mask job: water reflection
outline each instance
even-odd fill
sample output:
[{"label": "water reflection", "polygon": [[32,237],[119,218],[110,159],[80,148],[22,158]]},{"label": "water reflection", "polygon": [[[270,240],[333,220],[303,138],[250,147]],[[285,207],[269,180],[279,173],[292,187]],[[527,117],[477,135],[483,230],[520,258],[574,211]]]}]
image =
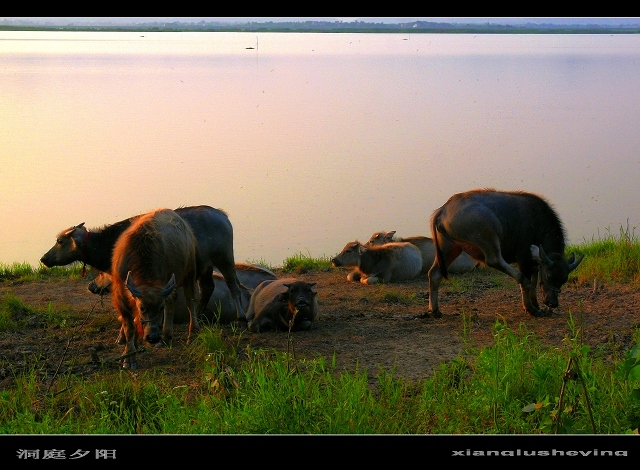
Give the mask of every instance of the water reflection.
[{"label": "water reflection", "polygon": [[476,187],[531,190],[543,194],[554,204],[565,224],[572,243],[639,220],[639,88],[640,52],[638,35],[427,35],[272,33],[259,35],[259,49],[246,50],[257,41],[254,33],[157,33],[69,33],[3,32],[0,38],[1,130],[2,163],[0,170],[4,223],[0,225],[0,261],[26,261],[35,265],[60,229],[82,222],[94,227],[159,207],[207,204],[227,210],[234,225],[236,258],[278,264],[298,251],[316,256],[336,254],[348,240],[364,239],[377,230],[396,230],[399,236],[428,235],[428,217],[453,193]]}]

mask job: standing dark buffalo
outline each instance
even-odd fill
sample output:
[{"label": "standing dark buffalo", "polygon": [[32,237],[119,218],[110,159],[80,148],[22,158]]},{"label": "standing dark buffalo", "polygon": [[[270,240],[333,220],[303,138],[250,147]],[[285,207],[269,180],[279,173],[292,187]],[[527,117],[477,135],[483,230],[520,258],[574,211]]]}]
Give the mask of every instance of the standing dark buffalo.
[{"label": "standing dark buffalo", "polygon": [[[150,343],[155,344],[161,342],[170,343],[173,333],[173,319],[175,311],[176,287],[182,287],[190,310],[189,337],[199,326],[195,312],[196,302],[196,242],[191,228],[175,211],[168,209],[160,209],[141,216],[120,236],[114,248],[111,274],[112,280],[111,286],[113,303],[120,316],[125,338],[125,346],[124,355],[135,352],[136,330],[136,322],[142,326],[144,339]],[[138,367],[134,356],[125,357],[123,366],[133,368]],[[160,324],[163,319],[162,336],[160,332]]]},{"label": "standing dark buffalo", "polygon": [[[233,242],[233,230],[230,220],[224,211],[207,206],[182,207],[175,210],[189,225],[196,239],[196,263],[197,277],[200,288],[200,295],[197,311],[199,316],[204,312],[215,287],[212,275],[214,267],[220,271],[232,295],[236,308],[237,320],[245,320],[245,314],[243,309],[239,284],[235,269]],[[135,216],[110,225],[95,229],[87,230],[82,223],[58,233],[54,246],[39,260],[47,267],[62,266],[78,261],[104,272],[111,272],[113,249],[119,237],[140,216]]]},{"label": "standing dark buffalo", "polygon": [[[438,302],[438,290],[441,280],[449,275],[446,267],[464,251],[473,258],[514,278],[520,285],[524,309],[533,316],[546,316],[539,308],[536,292],[538,277],[540,273],[540,288],[544,303],[549,308],[558,307],[558,295],[562,286],[568,279],[569,273],[575,269],[583,259],[584,254],[576,260],[573,253],[569,259],[564,259],[565,245],[565,232],[559,217],[547,201],[538,195],[521,191],[499,191],[492,189],[478,189],[453,195],[445,204],[434,212],[431,219],[431,232],[436,248],[436,258],[429,272],[429,309],[434,317],[441,317]],[[510,263],[515,263],[519,269],[514,268]]]}]

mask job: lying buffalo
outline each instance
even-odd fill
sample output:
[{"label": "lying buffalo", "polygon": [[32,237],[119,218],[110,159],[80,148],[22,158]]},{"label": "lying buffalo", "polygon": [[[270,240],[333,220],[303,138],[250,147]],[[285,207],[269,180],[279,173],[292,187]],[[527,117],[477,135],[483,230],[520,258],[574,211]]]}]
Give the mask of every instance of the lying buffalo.
[{"label": "lying buffalo", "polygon": [[[427,274],[435,259],[435,247],[432,239],[425,236],[415,236],[403,238],[395,237],[396,230],[387,232],[381,231],[373,234],[365,245],[370,246],[377,246],[392,242],[408,242],[414,244],[420,249],[422,256],[422,273]],[[479,263],[467,254],[467,253],[462,252],[452,263],[448,268],[448,272],[452,274],[461,274],[469,272],[475,269]]]},{"label": "lying buffalo", "polygon": [[316,283],[310,283],[292,278],[284,278],[276,280],[267,280],[258,285],[252,294],[247,312],[248,330],[258,333],[267,330],[301,331],[309,329],[317,317],[318,311],[317,292],[312,289]]},{"label": "lying buffalo", "polygon": [[125,339],[124,359],[123,367],[135,369],[137,365],[135,357],[129,354],[136,351],[136,322],[143,328],[143,339],[152,344],[158,344],[161,340],[170,344],[173,333],[173,318],[175,310],[176,287],[183,288],[190,314],[189,338],[194,330],[199,328],[196,313],[196,240],[190,227],[175,211],[168,209],[159,209],[138,217],[134,222],[119,238],[114,248],[111,274],[112,278],[111,290],[113,303],[119,314]]},{"label": "lying buffalo", "polygon": [[[212,276],[214,267],[222,274],[234,300],[238,320],[244,320],[245,316],[241,304],[240,288],[235,269],[233,242],[233,230],[230,220],[224,211],[207,206],[200,206],[181,207],[175,210],[189,225],[196,239],[196,263],[197,277],[200,288],[200,298],[198,304],[198,315],[204,311],[215,288]],[[89,230],[82,223],[64,230],[57,235],[55,245],[39,259],[45,267],[62,266],[78,261],[104,272],[111,272],[113,249],[120,235],[136,221],[139,216],[135,216],[113,224]]]},{"label": "lying buffalo", "polygon": [[347,243],[342,252],[331,260],[333,267],[356,267],[355,271],[351,272],[346,278],[350,281],[366,284],[395,282],[416,278],[422,271],[422,255],[419,249],[414,244],[406,242],[394,242],[376,246],[366,246],[357,241]]},{"label": "lying buffalo", "polygon": [[[492,189],[478,189],[453,195],[445,204],[434,212],[431,219],[431,232],[436,248],[436,258],[429,272],[429,310],[436,318],[441,316],[438,303],[438,290],[441,280],[448,276],[448,266],[464,251],[473,258],[514,278],[520,285],[524,309],[533,316],[545,316],[539,307],[536,292],[539,273],[540,277],[540,288],[544,303],[549,308],[558,307],[558,295],[562,286],[568,279],[569,273],[575,269],[583,259],[583,254],[576,261],[574,253],[565,260],[565,232],[559,217],[549,203],[540,196],[522,191],[499,191]],[[512,267],[510,263],[515,263],[518,268]]]},{"label": "lying buffalo", "polygon": [[[203,316],[198,320],[205,319],[211,323],[219,322],[228,323],[235,321],[236,317],[235,303],[222,275],[214,271],[213,278],[215,289],[204,311]],[[270,270],[261,266],[253,264],[236,263],[235,268],[240,284],[242,305],[244,312],[248,307],[250,296],[254,289],[264,280],[274,280],[278,277]],[[101,272],[88,284],[88,290],[95,294],[106,295],[111,292],[111,274]],[[189,314],[183,290],[178,289],[174,319],[174,324],[189,322]],[[125,340],[121,332],[118,338],[118,342]]]}]

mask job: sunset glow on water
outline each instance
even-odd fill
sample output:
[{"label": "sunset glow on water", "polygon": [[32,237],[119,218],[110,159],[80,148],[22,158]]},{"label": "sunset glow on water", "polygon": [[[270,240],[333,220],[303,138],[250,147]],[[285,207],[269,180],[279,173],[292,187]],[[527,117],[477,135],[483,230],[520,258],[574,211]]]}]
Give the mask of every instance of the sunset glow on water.
[{"label": "sunset glow on water", "polygon": [[637,130],[640,114],[640,37],[636,35],[500,35],[252,33],[87,33],[1,32],[0,37],[0,205],[4,219],[0,227],[0,263],[37,262],[60,230],[82,222],[93,228],[160,207],[206,204],[226,210],[234,226],[236,261],[263,261],[274,265],[299,252],[316,257],[336,255],[349,240],[366,240],[376,230],[396,230],[398,236],[429,235],[428,218],[451,194],[480,186],[535,191],[553,203],[565,224],[569,241],[575,243],[640,223],[640,134]]}]

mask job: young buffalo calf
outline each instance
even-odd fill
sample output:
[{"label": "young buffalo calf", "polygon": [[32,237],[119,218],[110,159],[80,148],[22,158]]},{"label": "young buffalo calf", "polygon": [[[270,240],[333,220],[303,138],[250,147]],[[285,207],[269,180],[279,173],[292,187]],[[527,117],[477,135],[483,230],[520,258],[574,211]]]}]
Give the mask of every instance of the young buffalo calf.
[{"label": "young buffalo calf", "polygon": [[415,278],[422,272],[422,256],[418,247],[411,243],[405,242],[394,242],[376,246],[366,246],[356,240],[347,244],[339,255],[332,259],[332,266],[337,267],[356,267],[355,271],[351,272],[346,278],[350,281],[366,284],[373,284],[379,282],[387,283],[407,280]]},{"label": "young buffalo calf", "polygon": [[258,285],[251,297],[247,312],[248,330],[258,333],[265,330],[272,330],[297,331],[308,330],[317,317],[318,311],[317,292],[311,288],[317,283],[310,283],[293,278],[285,278],[276,280],[267,280]]}]

